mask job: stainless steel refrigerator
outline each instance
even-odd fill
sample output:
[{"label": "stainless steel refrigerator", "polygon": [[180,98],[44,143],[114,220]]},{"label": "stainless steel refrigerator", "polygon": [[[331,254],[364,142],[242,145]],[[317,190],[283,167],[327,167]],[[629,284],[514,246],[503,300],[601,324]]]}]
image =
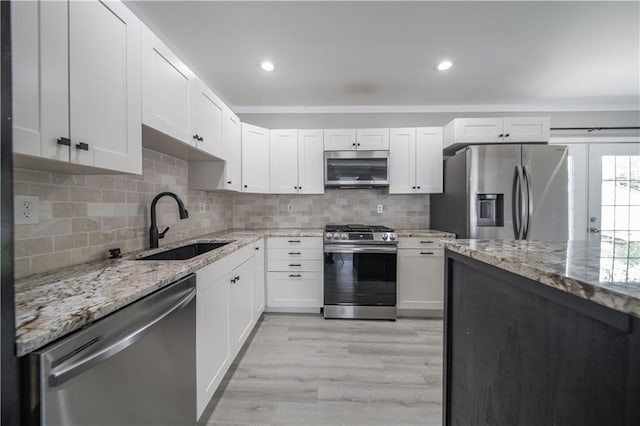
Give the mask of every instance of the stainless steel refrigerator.
[{"label": "stainless steel refrigerator", "polygon": [[431,196],[430,209],[431,228],[455,233],[458,238],[489,239],[511,239],[561,241],[569,239],[569,178],[567,148],[563,146],[518,144],[514,145],[493,145],[471,146],[446,159],[444,165],[444,193]]}]

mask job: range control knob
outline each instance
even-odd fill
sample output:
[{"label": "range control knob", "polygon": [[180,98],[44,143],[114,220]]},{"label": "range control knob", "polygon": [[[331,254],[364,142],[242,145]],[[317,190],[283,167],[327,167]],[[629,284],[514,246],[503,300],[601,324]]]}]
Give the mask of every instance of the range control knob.
[{"label": "range control knob", "polygon": [[346,240],[348,237],[346,233],[343,233],[340,235],[341,239]]},{"label": "range control knob", "polygon": [[389,235],[389,239],[392,241],[396,239],[395,233],[394,235],[393,233]]},{"label": "range control knob", "polygon": [[333,238],[333,234],[329,232],[327,234],[326,232],[326,237],[327,239],[331,239]]},{"label": "range control knob", "polygon": [[388,239],[389,235],[385,233],[386,234],[382,234],[381,236],[382,240],[386,240],[385,241]]}]

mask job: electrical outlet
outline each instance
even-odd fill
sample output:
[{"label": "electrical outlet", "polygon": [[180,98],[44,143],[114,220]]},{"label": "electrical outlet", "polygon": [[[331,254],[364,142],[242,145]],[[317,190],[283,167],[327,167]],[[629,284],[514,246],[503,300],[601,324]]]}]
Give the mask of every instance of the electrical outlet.
[{"label": "electrical outlet", "polygon": [[14,218],[15,224],[35,224],[39,223],[39,197],[35,196],[15,196],[14,203]]},{"label": "electrical outlet", "polygon": [[199,206],[199,212],[203,213],[206,212],[206,203],[200,203]]},{"label": "electrical outlet", "polygon": [[381,205],[377,205],[377,213],[380,214],[383,212],[383,205],[379,204]]}]

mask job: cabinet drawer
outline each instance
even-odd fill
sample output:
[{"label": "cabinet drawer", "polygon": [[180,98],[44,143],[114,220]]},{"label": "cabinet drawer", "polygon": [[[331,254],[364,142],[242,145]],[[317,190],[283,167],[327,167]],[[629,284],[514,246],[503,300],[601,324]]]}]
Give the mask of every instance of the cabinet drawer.
[{"label": "cabinet drawer", "polygon": [[267,305],[270,307],[285,307],[310,308],[321,307],[323,304],[323,284],[321,272],[269,272],[267,289],[268,295],[268,301]]},{"label": "cabinet drawer", "polygon": [[321,237],[268,237],[268,249],[275,248],[304,248],[309,249],[313,248],[322,250],[323,246],[323,242]]},{"label": "cabinet drawer", "polygon": [[443,248],[443,241],[441,238],[425,237],[401,237],[398,241],[398,249],[407,249],[436,248]]},{"label": "cabinet drawer", "polygon": [[412,256],[431,257],[444,257],[444,248],[432,248],[410,249],[404,249],[400,252],[404,255]]},{"label": "cabinet drawer", "polygon": [[293,260],[323,260],[323,253],[322,249],[288,248],[281,248],[273,249],[275,248],[270,248],[267,253],[269,263],[273,260],[286,260],[284,261]]},{"label": "cabinet drawer", "polygon": [[297,260],[299,259],[288,260],[274,259],[270,258],[268,262],[268,271],[280,271],[284,272],[293,271],[322,271],[323,267],[323,263],[322,260]]}]

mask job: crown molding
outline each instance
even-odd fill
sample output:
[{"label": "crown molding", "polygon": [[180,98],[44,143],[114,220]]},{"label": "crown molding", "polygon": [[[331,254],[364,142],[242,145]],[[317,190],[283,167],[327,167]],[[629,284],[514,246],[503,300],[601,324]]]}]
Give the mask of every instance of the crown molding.
[{"label": "crown molding", "polygon": [[369,106],[365,105],[359,106],[237,106],[232,108],[236,114],[334,114],[357,113],[447,113],[502,112],[575,112],[630,111],[640,111],[640,104],[589,104],[567,105],[544,105],[522,104],[491,104],[479,105],[425,105]]}]

